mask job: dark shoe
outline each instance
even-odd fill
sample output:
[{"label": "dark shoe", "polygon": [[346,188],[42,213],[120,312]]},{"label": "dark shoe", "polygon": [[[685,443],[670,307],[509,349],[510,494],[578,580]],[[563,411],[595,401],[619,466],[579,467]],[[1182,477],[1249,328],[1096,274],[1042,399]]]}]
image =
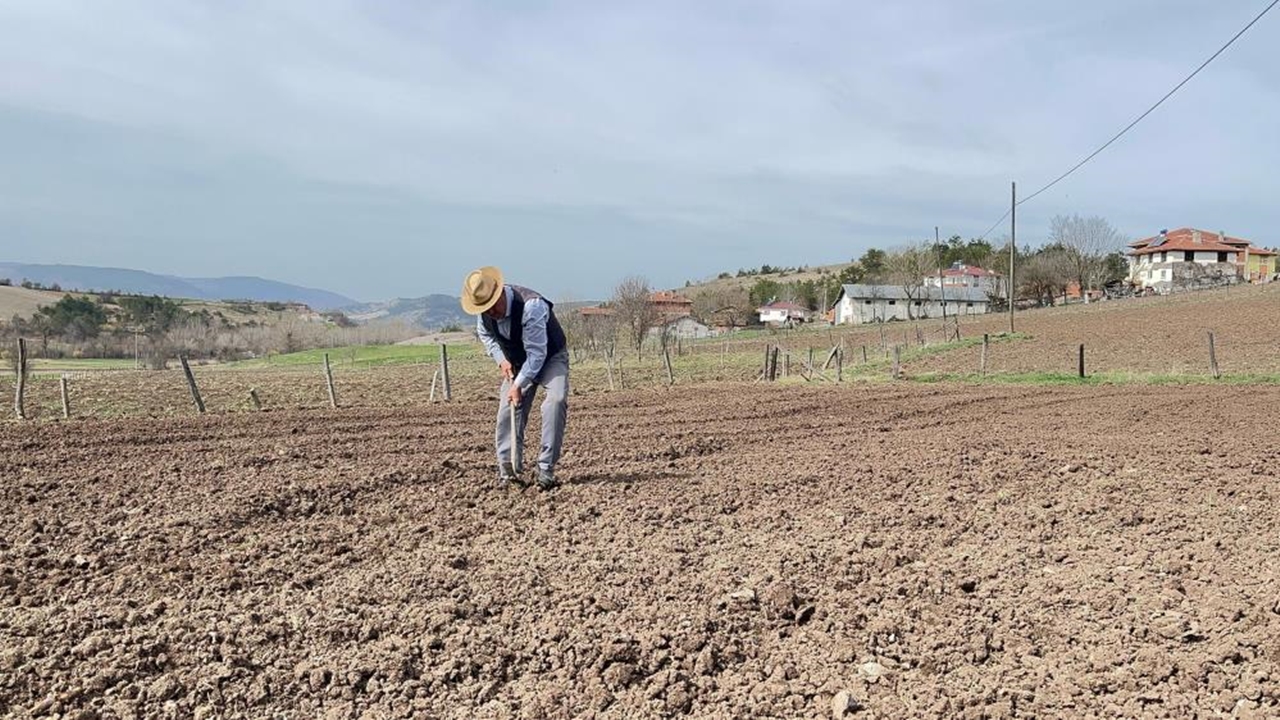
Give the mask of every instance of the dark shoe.
[{"label": "dark shoe", "polygon": [[537,483],[539,488],[544,491],[553,489],[559,486],[559,483],[555,477],[553,471],[549,469],[539,469]]},{"label": "dark shoe", "polygon": [[526,484],[515,471],[513,467],[509,463],[503,465],[500,469],[499,484],[504,487],[514,486],[517,487],[525,487]]}]

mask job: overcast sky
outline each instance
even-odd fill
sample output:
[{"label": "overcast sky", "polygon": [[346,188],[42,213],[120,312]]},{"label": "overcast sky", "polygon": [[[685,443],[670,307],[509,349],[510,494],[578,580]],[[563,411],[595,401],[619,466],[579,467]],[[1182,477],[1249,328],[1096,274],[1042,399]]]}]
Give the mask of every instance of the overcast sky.
[{"label": "overcast sky", "polygon": [[[189,276],[257,275],[373,300],[456,291],[472,266],[497,263],[513,279],[557,297],[598,298],[629,273],[663,287],[763,263],[790,265],[846,261],[872,246],[893,247],[941,233],[979,236],[1007,209],[1010,179],[1027,195],[1084,156],[1166,92],[1264,7],[1263,0],[910,1],[543,2],[154,0],[0,0],[0,261],[105,265]],[[1280,14],[1277,9],[1123,140],[1069,179],[1018,210],[1020,241],[1042,238],[1054,213],[1101,214],[1131,238],[1187,224],[1280,245],[1280,61]]]}]

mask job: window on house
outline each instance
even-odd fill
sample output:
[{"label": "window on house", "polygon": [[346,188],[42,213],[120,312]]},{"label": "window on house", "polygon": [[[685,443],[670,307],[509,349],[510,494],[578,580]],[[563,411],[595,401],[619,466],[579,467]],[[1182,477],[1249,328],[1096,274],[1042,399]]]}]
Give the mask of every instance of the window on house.
[{"label": "window on house", "polygon": [[1193,262],[1195,258],[1195,254],[1194,251],[1184,251],[1183,256],[1184,254],[1183,261],[1186,262]]},{"label": "window on house", "polygon": [[1217,252],[1217,262],[1222,263],[1228,262],[1227,256],[1227,252]]},{"label": "window on house", "polygon": [[896,301],[894,300],[889,300],[888,303],[888,305],[896,305]]},{"label": "window on house", "polygon": [[967,302],[966,305],[966,307],[973,307],[973,303],[971,302]]},{"label": "window on house", "polygon": [[1160,255],[1160,262],[1167,262],[1168,251],[1162,251]]},{"label": "window on house", "polygon": [[872,301],[868,299],[869,300],[865,300],[864,303],[866,305],[871,305],[872,303]]}]

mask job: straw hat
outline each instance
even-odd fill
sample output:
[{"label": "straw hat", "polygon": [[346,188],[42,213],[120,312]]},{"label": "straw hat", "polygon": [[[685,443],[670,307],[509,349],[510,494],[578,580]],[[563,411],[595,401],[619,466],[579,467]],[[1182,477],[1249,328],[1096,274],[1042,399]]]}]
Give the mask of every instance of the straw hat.
[{"label": "straw hat", "polygon": [[502,273],[497,267],[485,266],[469,273],[464,282],[461,297],[461,305],[465,312],[472,315],[482,314],[496,304],[504,286],[504,281]]}]

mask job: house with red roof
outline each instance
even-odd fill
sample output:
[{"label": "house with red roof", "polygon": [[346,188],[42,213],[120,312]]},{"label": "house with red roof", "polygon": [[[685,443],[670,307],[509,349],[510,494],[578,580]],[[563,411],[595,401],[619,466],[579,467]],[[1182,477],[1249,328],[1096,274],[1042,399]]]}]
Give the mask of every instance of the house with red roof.
[{"label": "house with red roof", "polygon": [[941,287],[948,290],[952,289],[975,288],[983,291],[991,295],[996,295],[1000,287],[999,283],[1003,276],[999,273],[979,267],[957,262],[935,275],[926,276],[923,280],[924,287]]},{"label": "house with red roof", "polygon": [[649,302],[663,323],[671,322],[680,318],[692,315],[693,309],[693,302],[688,298],[672,291],[657,291],[650,294]]},{"label": "house with red roof", "polygon": [[809,321],[811,312],[805,307],[794,302],[782,301],[773,301],[757,309],[761,323],[775,325]]},{"label": "house with red roof", "polygon": [[1255,245],[1248,240],[1193,228],[1181,228],[1172,231],[1162,230],[1159,235],[1129,243],[1130,281],[1137,285],[1164,293],[1184,288],[1229,284],[1237,282],[1265,282],[1275,277],[1277,255],[1275,251]]}]

